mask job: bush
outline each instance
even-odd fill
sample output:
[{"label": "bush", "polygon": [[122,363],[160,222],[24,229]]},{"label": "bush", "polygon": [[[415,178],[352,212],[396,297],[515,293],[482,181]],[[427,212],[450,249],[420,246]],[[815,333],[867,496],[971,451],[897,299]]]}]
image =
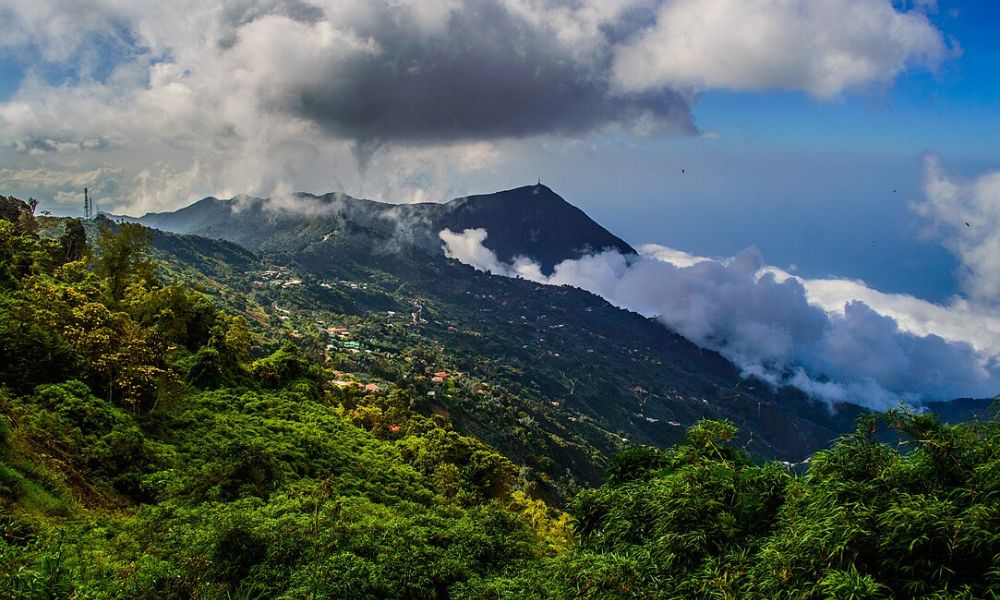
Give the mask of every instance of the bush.
[{"label": "bush", "polygon": [[15,470],[0,460],[0,498],[10,501],[14,501],[24,494],[24,484],[23,477]]},{"label": "bush", "polygon": [[637,446],[623,451],[615,455],[611,460],[607,469],[608,481],[611,485],[624,483],[647,478],[666,466],[667,462],[660,450],[647,446]]},{"label": "bush", "polygon": [[234,587],[249,574],[250,570],[264,560],[267,554],[267,545],[265,540],[243,525],[236,525],[228,528],[222,533],[215,545],[212,560],[215,577],[218,581],[226,583]]},{"label": "bush", "polygon": [[246,444],[235,442],[227,447],[223,454],[224,458],[218,464],[219,487],[222,499],[229,501],[242,497],[249,496],[264,498],[276,487],[280,477],[279,464],[265,447],[257,444]]},{"label": "bush", "polygon": [[156,470],[160,461],[156,452],[132,417],[122,409],[94,396],[88,386],[80,381],[73,380],[64,383],[39,386],[34,394],[19,408],[19,418],[30,439],[75,467],[89,473],[99,480],[133,499],[142,501],[151,499],[140,483],[145,475]]},{"label": "bush", "polygon": [[17,393],[28,393],[37,385],[62,381],[77,374],[81,358],[60,334],[32,322],[18,321],[0,305],[0,366],[0,385],[6,385]]}]

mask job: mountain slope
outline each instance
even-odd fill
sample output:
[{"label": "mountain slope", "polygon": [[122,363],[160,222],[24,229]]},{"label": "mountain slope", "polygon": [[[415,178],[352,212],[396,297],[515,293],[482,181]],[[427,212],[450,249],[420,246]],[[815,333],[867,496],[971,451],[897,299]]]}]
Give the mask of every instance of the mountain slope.
[{"label": "mountain slope", "polygon": [[154,213],[148,213],[139,218],[134,218],[126,216],[110,215],[114,220],[124,220],[132,222],[138,222],[148,227],[178,233],[187,233],[201,231],[229,219],[234,205],[232,200],[222,200],[212,197],[207,197],[192,204],[172,212]]},{"label": "mountain slope", "polygon": [[[570,287],[542,286],[522,280],[492,276],[414,247],[390,248],[390,237],[346,221],[334,236],[326,233],[327,222],[316,221],[278,230],[256,244],[262,256],[248,273],[243,265],[244,254],[225,242],[160,233],[161,261],[196,281],[195,273],[203,272],[203,287],[278,335],[290,336],[319,356],[328,355],[331,367],[371,381],[394,381],[407,390],[415,407],[427,413],[447,414],[462,432],[476,435],[537,472],[542,482],[561,492],[575,480],[592,484],[600,479],[605,459],[619,449],[635,442],[665,446],[680,440],[683,428],[704,417],[731,419],[744,429],[740,444],[756,454],[798,461],[851,427],[858,410],[851,406],[833,414],[793,390],[772,391],[765,383],[742,379],[736,367],[717,354],[700,348],[654,322],[611,305],[589,293]],[[343,352],[323,327],[347,328],[365,356]],[[207,258],[231,254],[237,268],[208,270],[215,260],[173,250],[197,243]],[[433,384],[430,374],[439,371],[463,373],[452,385]]]},{"label": "mountain slope", "polygon": [[[580,212],[550,192],[534,186],[488,196],[478,196],[448,204],[392,206],[338,195],[298,196],[302,212],[277,211],[263,200],[209,201],[188,215],[205,214],[209,220],[197,232],[243,245],[260,255],[253,272],[232,268],[211,276],[220,295],[229,297],[235,309],[254,314],[260,323],[292,337],[342,371],[400,382],[422,412],[447,414],[461,431],[479,436],[562,491],[574,481],[597,482],[606,458],[619,449],[637,442],[665,446],[680,440],[681,431],[701,418],[729,418],[743,430],[739,444],[754,454],[797,462],[851,428],[860,408],[847,404],[832,410],[792,389],[773,389],[762,381],[742,378],[737,368],[715,352],[706,351],[660,325],[575,288],[547,286],[482,273],[443,256],[434,229],[444,222],[457,228],[485,225],[499,252],[515,253],[543,239],[556,239],[551,248],[583,248],[599,238],[596,226],[580,226],[588,234],[578,241],[551,233],[566,213]],[[349,329],[365,357],[346,352],[318,323]],[[206,271],[198,259],[172,252],[167,262],[189,272]],[[463,380],[443,387],[429,380],[435,371],[462,372]],[[536,211],[503,219],[502,206],[531,203]],[[534,220],[546,234],[540,237],[514,226]],[[179,228],[180,217],[156,216]],[[218,208],[240,202],[237,212]],[[528,199],[538,188],[541,201]],[[161,240],[193,238],[163,235]]]}]

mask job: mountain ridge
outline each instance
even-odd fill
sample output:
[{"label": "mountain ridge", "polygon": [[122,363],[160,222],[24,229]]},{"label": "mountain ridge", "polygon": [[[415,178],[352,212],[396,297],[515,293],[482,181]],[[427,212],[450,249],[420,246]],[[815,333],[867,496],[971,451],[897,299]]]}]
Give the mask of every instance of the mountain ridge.
[{"label": "mountain ridge", "polygon": [[[335,228],[347,221],[431,252],[441,252],[442,244],[438,234],[445,229],[460,233],[467,229],[484,228],[489,235],[484,243],[501,261],[510,262],[520,256],[527,256],[539,263],[544,273],[549,274],[560,261],[611,248],[625,254],[636,254],[636,250],[546,186],[537,184],[492,193],[459,197],[445,203],[396,204],[357,198],[337,192],[320,195],[297,193],[287,198],[270,199],[246,196],[221,199],[210,196],[172,212],[148,213],[140,217],[110,215],[114,218],[172,232],[224,238],[252,248],[258,238],[275,234],[274,227],[309,221],[324,222]],[[240,221],[250,235],[243,235],[233,229]]]}]

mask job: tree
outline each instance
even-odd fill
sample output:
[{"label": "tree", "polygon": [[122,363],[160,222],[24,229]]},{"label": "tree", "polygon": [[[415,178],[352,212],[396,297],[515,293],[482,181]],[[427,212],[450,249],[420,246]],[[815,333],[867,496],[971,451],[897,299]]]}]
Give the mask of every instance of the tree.
[{"label": "tree", "polygon": [[84,257],[87,247],[86,232],[80,219],[70,219],[65,220],[65,230],[63,234],[60,238],[60,244],[63,251],[63,257],[64,262],[71,262],[79,260]]},{"label": "tree", "polygon": [[98,274],[107,279],[107,284],[113,305],[118,305],[123,299],[127,286],[136,281],[155,281],[155,265],[147,256],[152,247],[154,237],[149,230],[137,224],[129,223],[121,223],[116,226],[106,219],[101,221],[96,246],[98,250],[97,267]]},{"label": "tree", "polygon": [[37,207],[38,201],[33,198],[26,202],[12,196],[6,197],[0,195],[0,220],[4,220],[16,225],[20,233],[24,235],[35,235],[38,229],[38,225],[34,218],[34,212]]},{"label": "tree", "polygon": [[39,225],[35,218],[34,213],[38,204],[38,200],[30,197],[24,208],[18,218],[18,225],[23,235],[35,236],[39,228]]},{"label": "tree", "polygon": [[24,203],[17,198],[0,195],[0,220],[4,220],[13,223],[17,223],[20,215],[23,209]]},{"label": "tree", "polygon": [[19,319],[8,311],[9,306],[4,306],[0,316],[0,385],[8,386],[15,391],[25,393],[38,384],[59,382],[75,374],[79,370],[80,357],[66,340],[57,332],[33,322]]}]

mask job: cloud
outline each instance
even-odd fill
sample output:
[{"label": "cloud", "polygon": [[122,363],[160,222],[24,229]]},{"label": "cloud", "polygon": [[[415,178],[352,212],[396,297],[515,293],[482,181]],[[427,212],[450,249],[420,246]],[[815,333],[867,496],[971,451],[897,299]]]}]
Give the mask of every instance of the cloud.
[{"label": "cloud", "polygon": [[942,167],[938,158],[930,155],[925,161],[925,200],[913,206],[914,210],[930,222],[929,234],[940,240],[961,261],[960,281],[966,296],[971,303],[994,308],[1000,307],[1000,171],[989,172],[971,180],[965,180],[948,175]]},{"label": "cloud", "polygon": [[662,3],[655,24],[620,48],[615,57],[614,76],[622,89],[635,92],[671,86],[698,89],[762,90],[773,89],[804,91],[821,98],[829,98],[852,88],[890,81],[913,64],[933,68],[953,52],[919,7],[905,12],[898,11],[891,2],[873,0],[674,0]]},{"label": "cloud", "polygon": [[[647,129],[652,122],[658,128],[690,133],[695,130],[686,97],[668,88],[623,93],[614,89],[606,76],[612,50],[602,39],[585,55],[563,43],[554,27],[495,0],[470,0],[430,21],[419,5],[389,3],[375,16],[339,29],[328,21],[301,23],[277,16],[260,19],[245,27],[232,50],[240,64],[259,64],[265,101],[290,114],[313,121],[336,135],[353,139],[411,142],[532,136],[542,134],[580,134],[612,126]],[[289,69],[288,56],[297,68]]]},{"label": "cloud", "polygon": [[[63,102],[116,92],[110,108],[149,108],[143,123],[120,123],[141,128],[175,118],[187,129],[204,119],[205,101],[211,102],[227,116],[250,109],[321,127],[336,136],[354,140],[415,141],[515,137],[553,133],[583,133],[608,126],[647,127],[654,122],[676,131],[694,131],[686,99],[670,88],[634,94],[614,91],[607,76],[612,48],[600,28],[634,2],[618,2],[621,8],[609,10],[597,2],[560,3],[483,0],[421,2],[389,0],[362,3],[254,0],[237,3],[180,1],[171,3],[84,1],[73,6],[88,18],[68,19],[60,2],[7,2],[2,11],[12,29],[24,33],[5,43],[34,49],[39,63],[59,62],[79,69],[89,41],[114,37],[117,51],[104,58],[117,65],[105,79],[82,78],[67,90],[55,85],[50,89],[29,80],[28,88]],[[14,102],[3,117],[14,125],[51,123],[51,115],[34,109],[39,93],[28,105]]]},{"label": "cloud", "polygon": [[68,168],[55,168],[37,167],[21,169],[0,168],[0,188],[11,194],[25,198],[38,195],[40,190],[46,192],[59,203],[82,206],[84,188],[88,188],[97,208],[103,210],[110,208],[111,203],[109,199],[118,196],[123,173],[120,167],[98,167],[93,169],[72,167]]},{"label": "cloud", "polygon": [[[967,342],[978,352],[991,354],[1000,349],[1000,315],[990,307],[974,304],[961,297],[952,298],[946,305],[937,304],[905,294],[888,294],[870,288],[862,281],[842,279],[813,279],[795,278],[805,287],[808,301],[830,312],[843,312],[845,304],[852,300],[858,300],[871,307],[879,313],[893,318],[901,329],[918,336],[936,335],[950,341]],[[791,276],[782,270],[769,267],[779,281]]]},{"label": "cloud", "polygon": [[488,235],[486,230],[482,228],[467,229],[460,233],[453,232],[449,229],[444,229],[438,235],[444,243],[446,256],[453,258],[474,267],[479,270],[495,274],[504,275],[512,274],[509,266],[501,263],[495,253],[483,245]]},{"label": "cloud", "polygon": [[[932,64],[941,58],[940,35],[919,12],[895,10],[889,0],[809,2],[801,13],[829,28],[829,43],[794,47],[805,39],[827,39],[803,24],[789,2],[750,2],[747,8],[707,3],[700,21],[692,20],[692,3],[679,0],[253,0],[175,0],[167,3],[144,0],[0,0],[0,22],[7,24],[0,54],[25,74],[16,92],[0,101],[0,161],[21,171],[42,166],[84,172],[110,166],[121,169],[115,188],[114,208],[131,211],[173,208],[204,195],[273,194],[284,181],[301,190],[374,193],[392,201],[437,200],[456,183],[455,160],[466,169],[487,170],[523,153],[526,144],[624,132],[631,135],[697,134],[691,110],[699,89],[788,87],[814,93],[889,80],[908,65]],[[729,22],[750,10],[762,33],[794,28],[797,38],[775,37],[775,56],[751,53]],[[673,33],[678,23],[700,44],[721,42],[704,65],[690,58],[704,48],[679,47]],[[741,83],[718,70],[730,62],[754,81]],[[35,196],[55,195],[60,191],[40,184]],[[788,58],[805,61],[781,77]],[[165,182],[170,172],[179,175],[175,184]]]},{"label": "cloud", "polygon": [[[813,284],[767,266],[759,252],[753,247],[727,260],[706,259],[655,245],[642,246],[640,257],[627,257],[613,250],[559,263],[547,278],[530,259],[523,257],[504,265],[483,243],[489,233],[480,228],[459,233],[443,230],[440,235],[448,255],[484,271],[556,285],[573,285],[602,296],[611,303],[657,319],[699,345],[719,351],[748,373],[779,385],[792,385],[832,403],[845,401],[885,410],[902,400],[914,404],[963,396],[994,396],[1000,389],[1000,366],[997,361],[1000,338],[981,336],[970,342],[968,325],[957,326],[960,316],[940,326],[926,317],[936,312],[917,299],[870,293],[877,306],[892,306],[904,316],[900,319],[879,312],[865,302],[830,292],[836,285],[827,280],[810,289]],[[908,305],[924,309],[925,313],[908,314],[900,308]],[[932,331],[940,327],[951,335],[950,340]],[[826,306],[815,300],[825,292]],[[859,291],[845,285],[840,291]]]}]

